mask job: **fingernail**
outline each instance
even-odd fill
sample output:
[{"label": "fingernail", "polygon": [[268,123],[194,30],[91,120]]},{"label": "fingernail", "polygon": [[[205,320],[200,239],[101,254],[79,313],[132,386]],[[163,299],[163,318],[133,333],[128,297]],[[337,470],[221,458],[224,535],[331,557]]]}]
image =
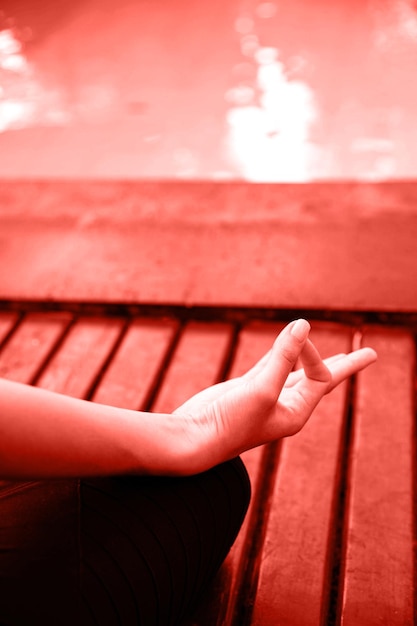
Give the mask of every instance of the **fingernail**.
[{"label": "fingernail", "polygon": [[292,327],[290,331],[292,335],[296,337],[300,342],[305,341],[310,331],[310,324],[306,320],[302,319],[298,319]]}]

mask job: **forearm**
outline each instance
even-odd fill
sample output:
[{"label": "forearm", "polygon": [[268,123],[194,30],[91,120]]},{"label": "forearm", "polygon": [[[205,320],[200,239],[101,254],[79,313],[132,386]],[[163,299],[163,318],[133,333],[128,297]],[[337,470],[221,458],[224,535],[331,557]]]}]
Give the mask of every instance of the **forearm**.
[{"label": "forearm", "polygon": [[123,473],[164,474],[180,474],[187,464],[188,440],[180,416],[176,415],[139,412],[102,405],[77,399],[29,386],[0,379],[0,478],[35,478],[104,475]]}]

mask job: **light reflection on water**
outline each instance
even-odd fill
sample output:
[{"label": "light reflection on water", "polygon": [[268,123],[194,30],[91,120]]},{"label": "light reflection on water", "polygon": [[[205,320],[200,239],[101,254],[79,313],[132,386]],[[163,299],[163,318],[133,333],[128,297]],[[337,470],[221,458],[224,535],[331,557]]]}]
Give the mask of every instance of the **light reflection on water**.
[{"label": "light reflection on water", "polygon": [[412,0],[371,0],[367,3],[338,0],[332,3],[295,0],[290,3],[235,0],[201,3],[185,0],[134,3],[129,0],[88,0],[75,4],[58,23],[52,3],[43,4],[43,16],[35,16],[29,2],[19,2],[19,12],[0,15],[0,176],[66,176],[148,178],[238,178],[254,181],[284,182],[347,178],[373,180],[417,177],[417,92],[414,75],[417,59],[417,11]]},{"label": "light reflection on water", "polygon": [[[312,145],[309,139],[310,126],[317,116],[317,109],[312,89],[303,81],[291,79],[283,63],[279,60],[280,52],[276,47],[261,47],[257,35],[250,35],[251,51],[247,50],[248,32],[254,29],[254,21],[249,17],[239,17],[235,23],[235,30],[243,35],[241,41],[241,50],[243,55],[252,57],[255,68],[254,86],[239,86],[230,90],[225,96],[235,104],[227,112],[227,120],[229,128],[227,138],[231,157],[238,165],[245,179],[256,182],[300,182],[309,180],[311,175],[311,161],[318,158],[319,148]],[[258,12],[265,18],[275,16],[275,4],[270,2],[259,5]]]},{"label": "light reflection on water", "polygon": [[36,70],[25,56],[22,44],[11,28],[0,30],[0,133],[15,129],[20,129],[41,124],[51,124],[64,125],[70,122],[69,112],[62,109],[59,105],[60,95],[58,90],[52,91],[42,85],[36,76]]}]

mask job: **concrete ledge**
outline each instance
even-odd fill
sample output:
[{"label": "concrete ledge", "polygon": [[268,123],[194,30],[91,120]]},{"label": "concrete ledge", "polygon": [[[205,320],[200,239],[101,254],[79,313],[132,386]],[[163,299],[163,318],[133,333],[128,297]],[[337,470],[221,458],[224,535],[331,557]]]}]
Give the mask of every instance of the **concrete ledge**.
[{"label": "concrete ledge", "polygon": [[417,184],[413,182],[377,184],[252,185],[248,183],[143,182],[3,181],[0,185],[0,299],[57,299],[111,302],[301,308],[417,312]]}]

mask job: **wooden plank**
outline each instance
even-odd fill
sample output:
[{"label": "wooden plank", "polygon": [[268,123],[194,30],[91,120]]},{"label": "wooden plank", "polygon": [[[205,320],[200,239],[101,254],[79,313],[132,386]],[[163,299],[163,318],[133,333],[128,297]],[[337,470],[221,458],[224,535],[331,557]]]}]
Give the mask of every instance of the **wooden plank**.
[{"label": "wooden plank", "polygon": [[[184,328],[164,377],[160,390],[151,409],[156,412],[171,412],[194,394],[211,385],[220,381],[231,349],[234,330],[232,325],[221,323],[190,322]],[[213,604],[204,604],[200,607],[202,611],[192,617],[184,626],[205,624],[213,626],[218,604],[216,597]],[[210,592],[207,599],[211,599]]]},{"label": "wooden plank", "polygon": [[413,624],[413,457],[415,349],[413,337],[408,333],[394,330],[369,328],[364,331],[363,343],[375,348],[379,356],[377,363],[358,375],[355,408],[354,434],[350,468],[341,608],[341,625],[346,626],[405,626]]},{"label": "wooden plank", "polygon": [[[282,442],[277,474],[271,499],[271,506],[265,540],[259,559],[259,579],[252,619],[253,626],[317,626],[326,624],[332,560],[332,540],[334,535],[336,506],[340,475],[340,463],[346,413],[346,400],[347,384],[337,388],[320,403],[309,422],[300,433]],[[347,328],[316,324],[311,336],[323,357],[351,350],[351,332]]]},{"label": "wooden plank", "polygon": [[159,378],[159,374],[178,327],[178,322],[171,320],[162,320],[140,319],[134,321],[129,327],[119,347],[92,398],[95,402],[136,410],[145,410],[149,397],[153,390],[155,381]]},{"label": "wooden plank", "polygon": [[16,313],[8,312],[0,312],[0,347],[5,340],[7,336],[11,331],[16,323],[18,319],[18,315]]},{"label": "wooden plank", "polygon": [[37,382],[38,386],[68,395],[82,398],[87,395],[96,378],[101,372],[123,328],[123,321],[115,319],[93,318],[86,318],[78,320],[70,330],[58,352],[50,362]]},{"label": "wooden plank", "polygon": [[7,299],[20,298],[187,304],[299,308],[396,311],[417,311],[417,290],[413,288],[417,275],[417,256],[414,252],[417,238],[416,183],[318,183],[303,185],[274,185],[239,182],[114,183],[105,181],[85,183],[79,181],[31,183],[19,181],[0,184],[2,248],[0,270],[0,294]]},{"label": "wooden plank", "polygon": [[[250,553],[253,547],[254,534],[259,525],[259,521],[262,516],[260,509],[265,505],[259,499],[260,492],[264,484],[265,478],[262,473],[266,453],[272,449],[268,446],[263,446],[243,453],[242,457],[250,477],[252,489],[252,496],[249,509],[239,534],[209,592],[192,621],[192,626],[228,626],[233,623],[243,601],[240,595],[245,584]],[[282,328],[282,324],[253,322],[242,329],[239,334],[234,357],[229,374],[229,378],[234,378],[243,374],[255,364],[272,346],[274,340]]]},{"label": "wooden plank", "polygon": [[207,387],[218,382],[222,374],[222,370],[225,363],[233,336],[233,327],[228,324],[219,323],[189,322],[184,329],[165,375],[163,382],[152,407],[152,411],[166,413],[171,412],[193,395]]},{"label": "wooden plank", "polygon": [[71,320],[71,316],[64,313],[33,313],[25,316],[4,347],[0,354],[0,377],[11,379],[18,382],[30,383],[45,361]]}]

